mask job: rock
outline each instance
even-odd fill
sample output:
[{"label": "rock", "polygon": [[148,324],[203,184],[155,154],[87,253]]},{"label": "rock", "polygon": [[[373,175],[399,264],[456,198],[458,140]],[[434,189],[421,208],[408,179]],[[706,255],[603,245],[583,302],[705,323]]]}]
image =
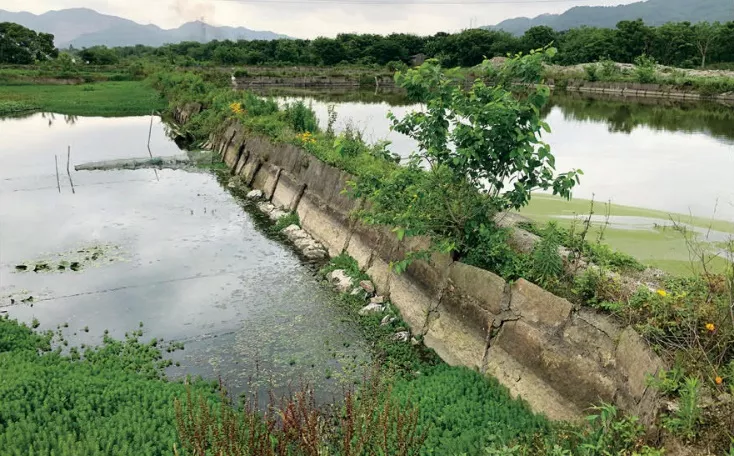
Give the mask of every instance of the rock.
[{"label": "rock", "polygon": [[367,295],[365,291],[360,287],[356,287],[351,291],[350,295],[358,297],[361,299],[367,299]]},{"label": "rock", "polygon": [[407,331],[402,331],[395,333],[393,336],[393,340],[400,342],[408,342],[410,339],[410,333]]},{"label": "rock", "polygon": [[280,209],[276,208],[273,209],[273,210],[268,213],[269,218],[274,221],[278,221],[279,219],[284,217],[288,215],[288,213]]},{"label": "rock", "polygon": [[381,321],[381,326],[386,326],[396,321],[396,318],[392,316],[388,315],[386,315]]},{"label": "rock", "polygon": [[374,304],[384,304],[385,300],[384,296],[376,296],[371,298],[370,302]]},{"label": "rock", "polygon": [[264,195],[262,191],[263,190],[253,190],[249,192],[248,192],[246,196],[247,199],[255,200],[262,199]]},{"label": "rock", "polygon": [[384,311],[384,307],[382,305],[371,303],[362,308],[359,312],[359,316],[360,315],[364,316],[377,313],[381,313]]},{"label": "rock", "polygon": [[239,180],[237,177],[237,176],[233,177],[228,181],[228,188],[235,188],[238,186]]},{"label": "rock", "polygon": [[304,256],[308,259],[312,260],[316,260],[326,258],[327,252],[321,248],[307,248],[302,251]]},{"label": "rock", "polygon": [[412,337],[411,340],[411,345],[415,346],[420,345],[420,341],[419,341],[414,337]]},{"label": "rock", "polygon": [[329,277],[331,283],[339,292],[344,293],[348,292],[353,286],[353,279],[346,274],[344,270],[338,269],[333,271],[332,271]]},{"label": "rock", "polygon": [[306,232],[297,225],[293,224],[283,229],[282,232],[291,240],[292,240],[310,237]]},{"label": "rock", "polygon": [[367,280],[364,280],[360,282],[360,286],[367,294],[371,296],[374,295],[374,294],[376,290],[374,285],[371,281]]},{"label": "rock", "polygon": [[266,202],[261,202],[257,204],[257,209],[266,214],[270,214],[274,209],[275,211],[275,206],[273,204]]}]

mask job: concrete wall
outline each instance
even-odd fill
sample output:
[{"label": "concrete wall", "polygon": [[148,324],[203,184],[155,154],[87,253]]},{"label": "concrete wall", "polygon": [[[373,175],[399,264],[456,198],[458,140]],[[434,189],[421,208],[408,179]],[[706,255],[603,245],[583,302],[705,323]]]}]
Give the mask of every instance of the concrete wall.
[{"label": "concrete wall", "polygon": [[235,89],[243,89],[263,87],[328,88],[344,88],[375,87],[394,88],[395,84],[392,77],[354,74],[347,76],[305,76],[301,77],[285,76],[261,76],[259,75],[235,78],[233,85]]},{"label": "concrete wall", "polygon": [[[658,98],[680,100],[689,100],[694,101],[705,100],[716,101],[727,104],[734,104],[734,93],[727,93],[710,96],[693,91],[689,91],[681,90],[669,85],[614,82],[593,82],[581,80],[570,80],[565,90],[569,92],[574,92],[598,94],[606,94],[621,97]],[[553,87],[552,81],[550,86]]]},{"label": "concrete wall", "polygon": [[371,276],[380,293],[388,296],[399,309],[414,333],[424,335],[425,343],[450,364],[468,366],[496,377],[516,396],[522,396],[536,409],[555,419],[577,420],[589,407],[602,401],[614,403],[650,424],[657,410],[655,393],[646,387],[645,377],[663,368],[663,364],[631,327],[619,327],[607,316],[587,310],[577,310],[568,302],[524,280],[511,284],[494,274],[437,254],[428,261],[416,261],[403,274],[397,275],[389,267],[390,262],[401,258],[406,251],[427,245],[428,239],[411,239],[400,242],[389,229],[363,225],[351,216],[361,202],[349,198],[343,192],[350,175],[319,160],[307,152],[288,144],[275,144],[267,139],[249,135],[238,125],[231,125],[210,141],[226,163],[248,183],[263,190],[273,204],[297,211],[303,228],[326,247],[332,257],[346,251]]}]

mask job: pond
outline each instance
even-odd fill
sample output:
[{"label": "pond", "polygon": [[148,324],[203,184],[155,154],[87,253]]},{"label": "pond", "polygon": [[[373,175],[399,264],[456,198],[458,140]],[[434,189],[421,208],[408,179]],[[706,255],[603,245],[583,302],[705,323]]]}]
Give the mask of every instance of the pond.
[{"label": "pond", "polygon": [[[553,131],[543,136],[556,156],[559,172],[577,167],[585,173],[570,202],[537,194],[521,213],[541,223],[552,221],[568,227],[590,211],[592,198],[596,201],[592,235],[596,236],[606,222],[604,205],[610,201],[611,224],[604,231],[604,242],[616,249],[634,256],[646,264],[679,274],[688,274],[693,271],[686,242],[678,229],[670,229],[674,221],[688,228],[711,246],[714,254],[722,254],[718,243],[734,234],[734,109],[716,104],[688,104],[658,100],[601,98],[575,94],[555,94],[542,114]],[[390,149],[404,157],[416,149],[416,142],[391,130],[386,114],[391,111],[398,117],[422,107],[395,93],[365,92],[321,92],[279,89],[261,93],[276,97],[282,104],[299,98],[311,105],[319,117],[322,127],[327,128],[329,106],[333,106],[337,114],[336,131],[342,131],[348,126],[359,129],[368,142],[383,140],[391,141]],[[723,268],[724,262],[715,257],[717,264]]]},{"label": "pond", "polygon": [[[171,367],[169,374],[175,378],[190,374],[223,380],[234,393],[254,384],[279,391],[293,381],[312,381],[323,400],[342,390],[341,380],[356,374],[369,357],[356,325],[345,317],[334,293],[317,278],[315,267],[303,263],[293,251],[263,234],[241,203],[225,190],[212,173],[180,170],[74,171],[74,163],[146,156],[151,117],[94,118],[36,115],[0,120],[0,132],[5,142],[0,157],[0,311],[29,323],[36,317],[44,330],[60,327],[73,344],[100,344],[104,330],[117,339],[143,325],[144,341],[156,337],[185,344],[185,349],[171,355],[181,365]],[[167,136],[165,124],[154,118],[151,139],[151,153],[157,157],[182,154]],[[70,176],[66,172],[67,151],[71,147]],[[58,160],[59,178],[57,185],[55,156]],[[34,273],[39,264],[47,266]]]},{"label": "pond", "polygon": [[[553,131],[543,136],[557,158],[557,169],[561,171],[573,168],[583,169],[584,173],[581,184],[573,191],[576,198],[588,199],[594,196],[596,200],[675,213],[711,218],[716,207],[716,218],[734,221],[734,129],[734,108],[711,104],[688,105],[661,101],[598,99],[569,94],[554,96],[542,115]],[[284,103],[299,98],[310,104],[319,117],[322,127],[326,129],[328,105],[333,105],[337,114],[336,131],[342,131],[348,125],[356,127],[368,142],[390,140],[392,151],[406,157],[416,148],[416,142],[391,130],[386,114],[391,111],[399,118],[422,106],[413,104],[393,93],[354,92],[350,94],[335,92],[285,92],[281,89],[270,93]]]}]

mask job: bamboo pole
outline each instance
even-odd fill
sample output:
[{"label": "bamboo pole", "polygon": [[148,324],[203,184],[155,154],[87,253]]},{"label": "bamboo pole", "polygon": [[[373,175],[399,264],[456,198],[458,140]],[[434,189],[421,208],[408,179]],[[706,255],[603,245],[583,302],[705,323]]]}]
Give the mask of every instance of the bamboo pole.
[{"label": "bamboo pole", "polygon": [[59,193],[61,193],[60,182],[59,172],[58,167],[58,157],[59,156],[55,155],[55,165],[57,182],[57,186]]},{"label": "bamboo pole", "polygon": [[70,146],[68,146],[67,153],[67,172],[69,179],[73,195],[74,193],[75,195],[75,190],[73,182],[70,171],[70,156],[71,150]]}]

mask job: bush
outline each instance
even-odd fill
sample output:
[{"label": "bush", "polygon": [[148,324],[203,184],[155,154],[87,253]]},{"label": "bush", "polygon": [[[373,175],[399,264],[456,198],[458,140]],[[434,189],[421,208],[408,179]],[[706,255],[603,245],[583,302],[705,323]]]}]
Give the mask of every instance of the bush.
[{"label": "bush", "polygon": [[599,80],[599,66],[593,63],[588,65],[584,66],[584,70],[586,75],[586,79],[589,81],[594,82]]},{"label": "bush", "polygon": [[656,63],[654,59],[644,54],[635,59],[635,77],[638,82],[643,83],[654,83],[656,80]]},{"label": "bush", "polygon": [[292,103],[286,105],[283,110],[284,118],[293,129],[295,131],[299,133],[308,132],[314,133],[319,131],[319,123],[315,113],[310,107],[305,105],[303,101],[299,100],[299,101]]}]

